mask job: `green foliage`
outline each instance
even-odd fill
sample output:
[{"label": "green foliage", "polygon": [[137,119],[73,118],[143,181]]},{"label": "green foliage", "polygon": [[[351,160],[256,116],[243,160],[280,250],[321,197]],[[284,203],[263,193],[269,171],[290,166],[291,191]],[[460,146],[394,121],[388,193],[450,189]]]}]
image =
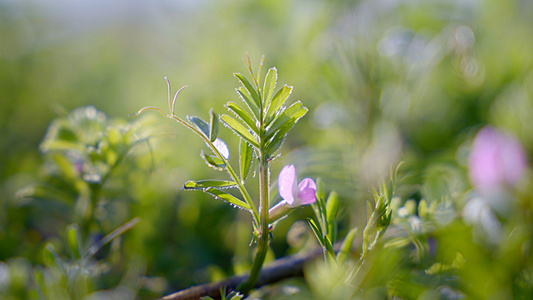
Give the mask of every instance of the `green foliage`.
[{"label": "green foliage", "polygon": [[[253,234],[252,243],[257,242],[258,246],[256,257],[248,277],[237,289],[247,295],[256,283],[268,250],[270,227],[269,214],[270,164],[285,138],[288,132],[308,110],[299,101],[287,108],[282,105],[289,95],[281,89],[276,96],[272,97],[277,81],[277,71],[274,67],[268,71],[261,89],[260,79],[264,56],[260,61],[258,72],[255,76],[253,72],[248,54],[246,54],[245,63],[253,80],[253,86],[246,77],[238,73],[234,74],[243,86],[236,90],[249,107],[248,113],[233,102],[228,102],[225,106],[239,117],[239,121],[228,115],[223,114],[219,117],[211,108],[209,124],[197,116],[188,116],[189,123],[174,115],[174,107],[178,94],[183,88],[176,93],[171,105],[171,90],[170,83],[167,78],[168,92],[169,114],[156,107],[144,107],[137,112],[137,116],[147,110],[156,110],[168,118],[173,119],[198,135],[211,150],[213,155],[206,155],[202,150],[201,155],[207,165],[216,170],[225,170],[232,180],[211,180],[187,181],[182,188],[186,190],[200,190],[228,203],[233,207],[249,211],[252,216]],[[239,164],[240,178],[235,172],[229,161],[229,150],[225,142],[217,138],[218,134],[218,118],[227,127],[240,138],[239,151]],[[259,174],[259,200],[257,204],[251,198],[246,186],[245,181],[254,160]],[[242,196],[242,200],[221,189],[237,188]],[[329,250],[333,251],[329,242]],[[270,108],[272,115],[268,114]]]},{"label": "green foliage", "polygon": [[[6,2],[0,5],[0,157],[0,275],[9,273],[9,282],[0,280],[0,299],[28,299],[37,295],[31,284],[62,276],[43,264],[43,251],[49,244],[65,265],[76,261],[76,248],[83,250],[136,215],[143,221],[130,233],[103,247],[96,256],[106,263],[94,289],[114,289],[124,275],[131,257],[142,255],[149,266],[140,286],[139,299],[153,299],[182,288],[216,279],[206,271],[216,266],[221,277],[249,270],[252,250],[244,246],[250,241],[250,202],[258,207],[258,148],[225,130],[210,111],[231,116],[258,142],[260,134],[273,138],[264,149],[274,160],[272,174],[279,163],[295,163],[304,176],[321,177],[324,186],[338,194],[339,204],[335,220],[338,236],[332,239],[334,210],[326,204],[325,217],[313,217],[320,238],[327,237],[333,245],[344,238],[335,267],[308,264],[304,279],[265,287],[261,299],[367,299],[532,298],[531,236],[532,186],[529,173],[516,187],[486,199],[472,188],[468,176],[469,148],[479,127],[489,124],[518,137],[530,158],[533,147],[533,127],[528,125],[533,116],[532,39],[531,5],[527,1],[427,2],[396,2],[391,5],[368,1],[273,1],[200,2],[189,5],[165,5],[163,15],[157,0],[140,9],[116,10],[112,3],[99,7],[97,3],[46,3],[46,10],[31,3]],[[158,83],[162,73],[189,85],[186,97],[168,91],[169,114],[199,116],[202,122],[187,121],[208,146],[201,153],[197,139],[154,119],[119,119],[152,99],[161,99],[166,92]],[[368,246],[389,221],[386,231],[367,254],[358,276],[363,279],[358,291],[345,284],[346,273],[357,267],[363,250],[363,231],[379,202],[382,210],[390,191],[376,201],[370,187],[379,185],[396,162],[403,160],[402,179],[390,201],[391,216],[376,213],[367,232]],[[297,235],[303,242],[297,246],[288,245],[284,234],[295,220],[310,217],[312,210],[297,209],[276,225],[270,245],[277,257],[313,248],[316,239],[308,226]],[[258,127],[263,113],[267,132],[280,116],[286,121],[291,117],[278,111],[295,103],[287,97],[305,100],[308,116],[292,129],[290,139],[281,139],[283,128],[267,133]],[[206,193],[243,206],[238,211],[203,194],[179,190],[189,178],[227,180],[245,187],[250,196],[242,195],[240,187],[228,189],[205,188]],[[267,55],[266,65],[276,65],[280,71],[259,67],[254,74],[234,78],[239,85],[234,95],[230,75],[238,66],[242,48]],[[87,120],[88,105],[99,107],[96,116],[109,116]],[[93,12],[106,10],[95,23]],[[221,111],[221,104],[228,101],[228,114]],[[48,125],[58,130],[54,135],[47,134]],[[323,235],[321,221],[325,218],[327,227]],[[290,82],[296,89],[276,82]],[[327,201],[327,192],[317,197]]]},{"label": "green foliage", "polygon": [[[315,236],[322,247],[325,259],[332,265],[336,265],[338,257],[333,249],[333,245],[336,241],[337,229],[337,223],[336,218],[339,205],[338,194],[333,190],[325,201],[324,194],[325,196],[322,180],[318,178],[317,183],[317,201],[311,205],[318,223],[318,224],[312,219],[308,217],[308,222]],[[352,244],[348,245],[344,245],[344,252],[342,255],[346,256]],[[351,237],[351,238],[353,242],[353,237]]]}]

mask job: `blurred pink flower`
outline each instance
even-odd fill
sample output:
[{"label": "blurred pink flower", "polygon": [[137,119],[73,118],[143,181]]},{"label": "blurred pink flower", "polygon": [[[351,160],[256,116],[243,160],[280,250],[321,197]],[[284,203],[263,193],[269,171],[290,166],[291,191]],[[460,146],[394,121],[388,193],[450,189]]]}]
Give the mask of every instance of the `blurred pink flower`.
[{"label": "blurred pink flower", "polygon": [[514,137],[487,126],[480,130],[475,138],[471,149],[469,163],[469,173],[471,181],[478,190],[483,191],[498,189],[504,186],[514,187],[522,177],[527,166],[527,159],[524,151],[519,141]]},{"label": "blurred pink flower", "polygon": [[278,180],[279,193],[283,201],[281,201],[269,210],[270,220],[273,221],[281,217],[292,207],[311,204],[316,202],[316,183],[310,178],[304,178],[297,186],[297,180],[296,171],[294,165],[286,165],[280,172]]}]

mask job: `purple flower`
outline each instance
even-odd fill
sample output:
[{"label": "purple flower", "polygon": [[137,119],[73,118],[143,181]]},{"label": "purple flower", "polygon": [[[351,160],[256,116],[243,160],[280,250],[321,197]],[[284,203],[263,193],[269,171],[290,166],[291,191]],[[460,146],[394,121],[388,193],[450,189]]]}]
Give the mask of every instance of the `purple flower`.
[{"label": "purple flower", "polygon": [[270,220],[273,221],[281,217],[292,207],[296,207],[302,205],[307,205],[316,202],[316,183],[310,178],[305,178],[297,185],[297,180],[296,171],[294,165],[286,165],[280,172],[278,180],[279,193],[283,201],[281,201],[269,210]]},{"label": "purple flower", "polygon": [[278,184],[279,188],[279,192],[282,199],[292,206],[296,206],[310,204],[314,203],[316,200],[315,192],[316,194],[316,185],[314,181],[310,178],[304,178],[297,187],[297,182],[296,171],[294,165],[286,165],[281,171],[279,175]]},{"label": "purple flower", "polygon": [[492,128],[493,127],[483,127],[474,139],[470,155],[469,168],[471,181],[476,188],[481,191],[487,191],[500,188],[504,186],[514,187],[524,174],[527,164],[527,159],[524,151],[519,141],[514,137]]}]

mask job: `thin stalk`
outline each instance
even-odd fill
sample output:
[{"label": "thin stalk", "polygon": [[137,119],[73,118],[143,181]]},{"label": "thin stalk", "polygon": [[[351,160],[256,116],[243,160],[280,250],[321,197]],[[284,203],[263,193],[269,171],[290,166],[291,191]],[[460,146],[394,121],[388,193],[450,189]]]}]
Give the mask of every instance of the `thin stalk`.
[{"label": "thin stalk", "polygon": [[269,183],[268,182],[269,170],[267,162],[262,162],[259,169],[260,189],[260,205],[259,209],[260,213],[260,231],[258,241],[257,251],[249,277],[247,279],[238,289],[243,294],[247,295],[251,289],[253,289],[256,283],[265,259],[268,248],[269,240],[269,234],[268,225],[269,221],[268,208],[268,195],[269,191],[268,187]]},{"label": "thin stalk", "polygon": [[[260,221],[258,242],[256,255],[249,276],[246,281],[237,288],[242,293],[246,295],[254,288],[261,270],[268,250],[269,242],[269,163],[264,148],[266,143],[264,133],[264,128],[265,124],[264,119],[264,112],[261,100],[259,110],[260,108],[259,141],[260,148],[259,159],[259,177],[260,203],[259,207]],[[253,75],[249,61],[249,57],[247,57],[248,61],[248,65],[253,78],[258,88],[257,91],[260,99],[262,99],[261,91],[259,88],[258,82]]]}]

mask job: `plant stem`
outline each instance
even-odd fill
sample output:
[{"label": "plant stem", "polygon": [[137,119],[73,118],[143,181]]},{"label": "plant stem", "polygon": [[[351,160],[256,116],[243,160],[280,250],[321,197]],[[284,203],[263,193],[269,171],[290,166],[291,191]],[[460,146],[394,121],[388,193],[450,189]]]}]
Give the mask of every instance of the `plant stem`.
[{"label": "plant stem", "polygon": [[268,211],[269,187],[268,177],[269,179],[269,171],[268,162],[261,162],[259,169],[260,189],[260,205],[259,209],[260,217],[260,231],[258,240],[257,251],[249,277],[247,279],[238,289],[243,294],[247,295],[252,288],[254,287],[259,275],[267,253],[269,241],[269,232],[268,228],[269,218]]},{"label": "plant stem", "polygon": [[[264,148],[266,143],[264,133],[264,111],[262,105],[262,101],[260,100],[260,114],[259,118],[260,122],[259,127],[259,143],[260,147],[259,160],[259,181],[260,199],[259,211],[260,219],[258,243],[256,255],[248,279],[238,287],[238,290],[246,296],[250,290],[254,288],[256,283],[265,259],[269,244],[269,174],[269,163]],[[258,88],[259,98],[262,99],[261,91],[259,88],[258,81],[254,79]],[[250,71],[253,75],[249,62]]]}]

